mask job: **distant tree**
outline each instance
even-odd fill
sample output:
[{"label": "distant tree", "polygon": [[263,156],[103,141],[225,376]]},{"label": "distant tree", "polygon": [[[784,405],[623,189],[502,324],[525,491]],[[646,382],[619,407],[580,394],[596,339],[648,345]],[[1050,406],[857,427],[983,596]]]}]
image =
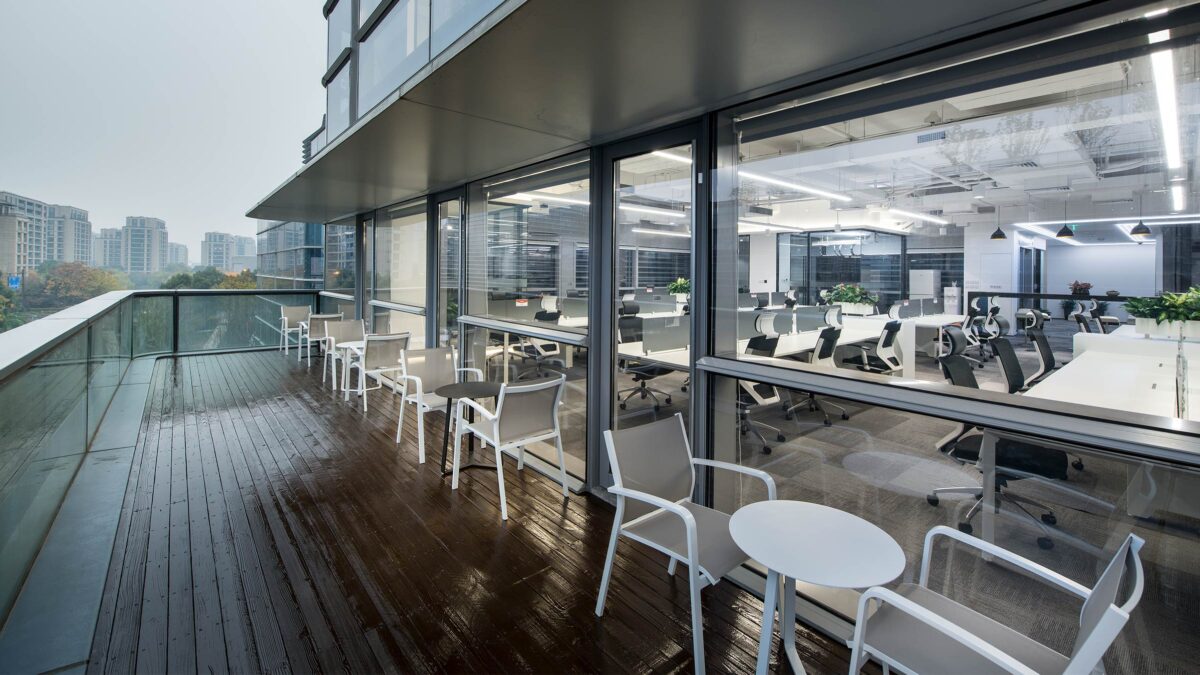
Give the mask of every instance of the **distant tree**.
[{"label": "distant tree", "polygon": [[162,283],[160,287],[164,289],[183,289],[194,288],[193,276],[189,273],[185,272],[181,272],[171,275],[167,280]]},{"label": "distant tree", "polygon": [[224,289],[253,289],[257,287],[257,281],[256,274],[249,270],[244,270],[238,274],[226,276],[215,288]]},{"label": "distant tree", "polygon": [[195,271],[192,275],[194,284],[192,288],[203,289],[209,289],[217,287],[226,277],[224,273],[214,267],[209,266]]},{"label": "distant tree", "polygon": [[11,314],[14,304],[12,297],[12,292],[5,288],[0,288],[0,332],[16,326],[10,326],[10,321],[13,321]]},{"label": "distant tree", "polygon": [[59,261],[53,260],[46,260],[39,264],[37,268],[36,267],[38,273],[43,276],[47,276],[58,266],[63,263]]},{"label": "distant tree", "polygon": [[91,267],[81,262],[70,262],[56,264],[47,271],[43,295],[50,304],[43,306],[66,306],[79,303],[110,291],[120,290],[121,286],[117,278],[106,270]]}]

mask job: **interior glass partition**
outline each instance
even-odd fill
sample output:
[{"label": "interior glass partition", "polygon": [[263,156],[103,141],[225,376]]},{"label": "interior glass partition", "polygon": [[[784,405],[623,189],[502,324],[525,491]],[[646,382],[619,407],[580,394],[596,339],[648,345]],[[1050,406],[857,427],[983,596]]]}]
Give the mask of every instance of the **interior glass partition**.
[{"label": "interior glass partition", "polygon": [[[1178,265],[1179,251],[1196,259],[1180,233],[1198,221],[1196,179],[1187,169],[1196,159],[1196,145],[1187,141],[1200,125],[1200,85],[1189,74],[1200,56],[1196,43],[1163,42],[1148,33],[1108,57],[1023,81],[990,87],[979,75],[941,78],[954,95],[939,97],[934,79],[880,86],[836,100],[811,104],[782,97],[765,107],[733,111],[718,122],[717,205],[712,246],[714,354],[793,368],[835,368],[840,376],[922,380],[1010,396],[1038,408],[1091,408],[1082,414],[1100,416],[1116,410],[1158,419],[1200,421],[1200,385],[1195,368],[1200,346],[1181,325],[1134,321],[1139,302],[1159,302],[1168,280],[1177,287],[1192,265]],[[895,101],[894,109],[854,116],[856,105],[879,111],[881,101]],[[1196,293],[1167,302],[1200,302]]]},{"label": "interior glass partition", "polygon": [[[713,458],[767,471],[776,483],[779,498],[822,504],[854,514],[882,528],[901,545],[909,565],[891,587],[918,582],[924,534],[938,524],[965,531],[1040,563],[1090,588],[1126,535],[1132,532],[1147,541],[1141,552],[1147,583],[1141,601],[1103,662],[1108,673],[1183,672],[1200,657],[1200,641],[1191,627],[1192,608],[1200,599],[1197,565],[1200,474],[1193,468],[1129,457],[973,425],[840,397],[818,395],[815,400],[833,414],[837,405],[849,414],[829,427],[808,415],[789,415],[784,409],[797,406],[806,411],[812,400],[807,392],[719,375],[711,379],[711,426]],[[930,587],[1062,652],[1070,654],[1080,622],[1080,602],[1068,594],[1048,591],[1034,579],[988,561],[966,548],[941,544],[932,557]],[[713,507],[728,513],[766,496],[759,480],[720,470],[713,473]],[[797,589],[808,601],[852,622],[859,592],[798,584]],[[1070,465],[1078,459],[1087,468],[1079,472]],[[977,455],[960,454],[969,444]]]},{"label": "interior glass partition", "polygon": [[617,269],[614,330],[616,353],[613,387],[616,400],[614,428],[635,426],[680,412],[688,416],[691,355],[690,305],[692,232],[694,223],[693,150],[691,143],[622,158],[614,163],[613,225],[617,251]]}]

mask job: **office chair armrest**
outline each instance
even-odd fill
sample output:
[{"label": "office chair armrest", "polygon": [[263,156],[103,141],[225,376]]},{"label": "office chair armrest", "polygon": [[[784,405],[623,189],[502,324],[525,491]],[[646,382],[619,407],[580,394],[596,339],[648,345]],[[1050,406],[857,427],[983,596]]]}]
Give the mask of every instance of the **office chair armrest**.
[{"label": "office chair armrest", "polygon": [[462,398],[457,400],[457,405],[469,407],[473,409],[483,417],[485,421],[493,421],[497,419],[496,415],[492,412],[488,410],[481,404],[469,398]]},{"label": "office chair armrest", "polygon": [[1045,581],[1053,584],[1081,598],[1088,599],[1092,590],[1040,564],[1030,560],[1013,552],[949,527],[939,525],[931,529],[925,537],[920,576],[920,586],[928,587],[928,581],[933,542],[939,536],[944,536],[976,549],[981,552],[1001,559],[1008,563]]},{"label": "office chair armrest", "polygon": [[467,374],[474,374],[478,378],[474,381],[483,381],[483,373],[481,369],[475,368],[456,368],[456,373]]},{"label": "office chair armrest", "polygon": [[766,484],[768,495],[767,500],[773,500],[777,499],[777,492],[775,483],[772,477],[765,472],[760,470],[727,462],[697,458],[692,458],[693,465],[706,466],[731,471],[760,479]]},{"label": "office chair armrest", "polygon": [[855,631],[851,647],[862,642],[870,617],[867,612],[871,601],[886,604],[943,634],[1008,672],[1021,675],[1036,675],[1036,672],[1010,655],[971,632],[909,599],[889,589],[877,586],[869,589],[860,597]]}]

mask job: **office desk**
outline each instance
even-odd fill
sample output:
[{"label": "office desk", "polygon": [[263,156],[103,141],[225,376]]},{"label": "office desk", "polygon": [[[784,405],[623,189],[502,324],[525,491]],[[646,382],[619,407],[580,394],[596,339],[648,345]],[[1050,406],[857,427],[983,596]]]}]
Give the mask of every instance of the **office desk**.
[{"label": "office desk", "polygon": [[[568,317],[560,316],[558,320],[558,326],[565,327],[584,328],[588,326],[588,317],[584,316],[574,317]],[[647,319],[668,318],[684,316],[682,311],[668,312],[646,312],[637,314],[638,318]]]},{"label": "office desk", "polygon": [[[893,319],[885,315],[865,317],[856,317],[857,321],[871,321],[877,324],[895,320],[901,322],[901,328],[897,341],[902,363],[902,376],[910,380],[916,378],[915,354],[918,352],[917,329],[936,330],[935,340],[921,342],[921,350],[935,358],[939,357],[944,328],[951,325],[960,325],[964,316],[946,313],[897,319]],[[843,323],[849,327],[851,319],[846,318]]]},{"label": "office desk", "polygon": [[[792,333],[780,335],[775,353],[775,357],[787,357],[815,349],[821,330]],[[874,341],[878,339],[882,330],[882,326],[874,327],[857,327],[843,326],[841,334],[837,342],[838,346],[855,344]],[[745,351],[750,339],[742,339],[738,341],[738,353],[745,357]]]},{"label": "office desk", "polygon": [[641,341],[618,344],[618,357],[626,358],[640,362],[652,364],[678,371],[690,371],[690,348],[685,348],[669,350],[647,354],[644,350]]}]

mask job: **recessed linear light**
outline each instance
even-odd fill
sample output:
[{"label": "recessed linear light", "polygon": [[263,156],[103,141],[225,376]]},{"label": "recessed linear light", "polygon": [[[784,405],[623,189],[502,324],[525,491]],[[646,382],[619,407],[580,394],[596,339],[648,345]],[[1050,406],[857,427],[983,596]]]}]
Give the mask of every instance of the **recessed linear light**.
[{"label": "recessed linear light", "polygon": [[892,214],[942,225],[949,225],[951,222],[942,218],[923,213],[914,212],[895,208],[889,208],[888,212]]},{"label": "recessed linear light", "polygon": [[1172,210],[1177,211],[1182,211],[1186,207],[1184,188],[1182,185],[1177,184],[1172,186],[1170,190],[1172,199]]},{"label": "recessed linear light", "polygon": [[515,193],[507,197],[524,201],[543,201],[577,205],[590,206],[590,201],[535,193]]},{"label": "recessed linear light", "polygon": [[1013,223],[1013,226],[1032,232],[1049,240],[1059,241],[1071,245],[1078,246],[1082,244],[1073,238],[1057,238],[1056,232],[1032,223]]},{"label": "recessed linear light", "polygon": [[863,244],[860,239],[837,239],[833,240],[824,240],[814,241],[811,245],[818,246],[843,246],[847,245],[852,246]]},{"label": "recessed linear light", "polygon": [[691,238],[691,232],[676,232],[645,228],[636,228],[636,227],[629,230],[635,233],[657,235],[686,238]]},{"label": "recessed linear light", "polygon": [[672,217],[687,218],[688,214],[685,212],[674,211],[661,208],[620,204],[619,209],[632,212],[643,213]]},{"label": "recessed linear light", "polygon": [[659,150],[660,151],[653,151],[651,154],[657,157],[674,161],[679,163],[691,165],[692,161],[690,157],[685,157],[668,152]]},{"label": "recessed linear light", "polygon": [[[1074,224],[1104,223],[1127,222],[1129,217],[1113,217],[1082,219],[1037,221],[1030,221],[1013,224],[1019,226],[1032,226]],[[1200,219],[1200,213],[1192,213],[1188,214],[1178,214],[1140,217],[1140,219],[1149,225],[1162,224],[1155,221],[1176,221],[1181,219],[1190,218]]]},{"label": "recessed linear light", "polygon": [[739,170],[738,173],[739,177],[745,178],[760,182],[779,186],[817,196],[823,197],[837,201],[846,202],[852,201],[851,197],[847,195],[809,186],[778,179],[760,174]]},{"label": "recessed linear light", "polygon": [[1166,161],[1168,169],[1179,169],[1182,165],[1175,78],[1172,51],[1168,49],[1151,54],[1151,61],[1161,125]]},{"label": "recessed linear light", "polygon": [[1150,19],[1167,14],[1170,8],[1161,8],[1144,13],[1143,18]]}]

